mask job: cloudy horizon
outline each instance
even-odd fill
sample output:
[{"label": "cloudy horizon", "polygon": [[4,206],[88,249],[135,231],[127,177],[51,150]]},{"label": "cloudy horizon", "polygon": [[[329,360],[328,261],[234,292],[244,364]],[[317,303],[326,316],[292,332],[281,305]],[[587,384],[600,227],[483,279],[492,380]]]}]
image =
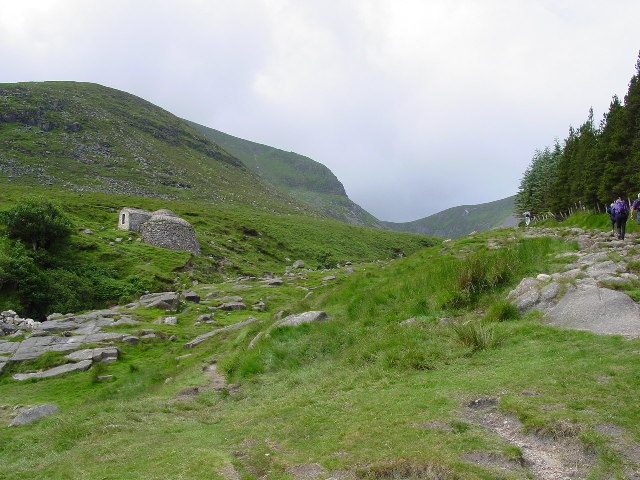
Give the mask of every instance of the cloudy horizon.
[{"label": "cloudy horizon", "polygon": [[324,2],[283,0],[206,0],[156,1],[41,0],[4,5],[0,23],[0,83],[54,80],[88,81],[127,91],[154,103],[176,115],[235,136],[305,155],[331,168],[354,201],[381,220],[400,222],[418,219],[453,206],[489,202],[515,194],[522,175],[535,151],[566,137],[570,125],[580,126],[593,106],[597,122],[607,110],[613,94],[624,98],[640,49],[640,3],[635,0],[590,1],[566,0],[329,0]]}]

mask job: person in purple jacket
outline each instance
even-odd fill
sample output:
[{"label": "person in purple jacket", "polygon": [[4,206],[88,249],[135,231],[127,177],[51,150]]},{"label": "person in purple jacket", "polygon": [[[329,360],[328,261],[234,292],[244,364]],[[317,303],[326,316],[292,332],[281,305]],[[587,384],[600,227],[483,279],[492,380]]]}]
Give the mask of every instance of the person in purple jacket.
[{"label": "person in purple jacket", "polygon": [[631,210],[631,214],[633,217],[634,212],[637,212],[637,221],[640,226],[640,192],[637,199],[632,203]]}]

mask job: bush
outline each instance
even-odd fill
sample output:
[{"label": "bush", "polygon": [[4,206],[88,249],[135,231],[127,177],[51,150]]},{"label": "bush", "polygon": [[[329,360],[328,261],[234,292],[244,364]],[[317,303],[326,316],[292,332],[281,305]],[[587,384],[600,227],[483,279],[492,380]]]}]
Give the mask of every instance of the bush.
[{"label": "bush", "polygon": [[519,318],[520,316],[518,309],[514,305],[509,302],[505,301],[498,301],[490,306],[485,315],[484,320],[487,321],[502,321],[513,320]]},{"label": "bush", "polygon": [[5,226],[8,237],[21,240],[35,251],[40,248],[48,248],[70,236],[72,232],[72,224],[63,212],[47,200],[32,198],[25,198],[8,210],[0,212],[0,222]]}]

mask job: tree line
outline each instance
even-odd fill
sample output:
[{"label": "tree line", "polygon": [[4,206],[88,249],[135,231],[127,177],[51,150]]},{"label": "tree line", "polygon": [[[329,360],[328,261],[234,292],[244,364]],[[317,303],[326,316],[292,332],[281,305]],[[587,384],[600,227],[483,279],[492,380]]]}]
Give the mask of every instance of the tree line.
[{"label": "tree line", "polygon": [[578,128],[570,127],[568,136],[561,142],[556,139],[554,145],[535,151],[531,162],[523,176],[515,202],[517,212],[531,211],[535,216],[550,213],[556,215],[578,208],[594,209],[602,212],[616,197],[635,198],[640,190],[640,54],[636,63],[636,72],[629,82],[629,88],[622,102],[614,94],[608,111],[599,125],[595,124],[591,108],[587,120]]}]

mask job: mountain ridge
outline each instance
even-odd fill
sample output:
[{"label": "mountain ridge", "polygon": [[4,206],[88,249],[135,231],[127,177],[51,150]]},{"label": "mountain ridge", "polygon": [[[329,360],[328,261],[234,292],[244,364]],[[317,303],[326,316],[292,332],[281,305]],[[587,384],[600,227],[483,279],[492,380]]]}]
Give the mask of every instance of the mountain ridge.
[{"label": "mountain ridge", "polygon": [[189,121],[185,120],[202,134],[238,158],[253,171],[298,200],[310,205],[330,217],[347,223],[378,228],[383,228],[379,220],[349,198],[342,183],[328,167],[306,156],[231,135],[227,133]]},{"label": "mountain ridge", "polygon": [[479,232],[498,227],[517,225],[517,219],[513,216],[515,195],[503,199],[476,205],[463,205],[452,207],[423,218],[409,222],[381,222],[384,227],[394,231],[416,233],[448,238],[458,238],[473,232]]}]

